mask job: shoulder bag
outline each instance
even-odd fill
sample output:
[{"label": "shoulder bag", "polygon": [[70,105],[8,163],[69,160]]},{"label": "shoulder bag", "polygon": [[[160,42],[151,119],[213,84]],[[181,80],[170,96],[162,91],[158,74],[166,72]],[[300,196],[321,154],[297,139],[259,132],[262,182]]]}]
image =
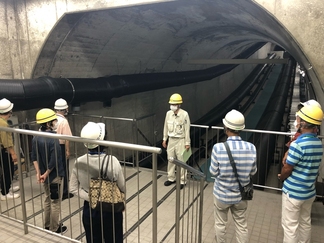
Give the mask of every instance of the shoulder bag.
[{"label": "shoulder bag", "polygon": [[[115,213],[122,212],[125,208],[125,193],[121,192],[117,185],[116,181],[112,181],[108,178],[107,174],[107,170],[109,165],[109,156],[105,155],[104,159],[103,159],[101,168],[100,173],[98,178],[91,178],[90,182],[89,193],[89,203],[92,209],[105,212],[110,212]],[[107,156],[108,156],[108,160],[106,164],[106,170],[103,169]]]},{"label": "shoulder bag", "polygon": [[230,161],[231,165],[233,168],[233,170],[238,182],[240,191],[241,192],[242,200],[252,200],[253,196],[253,182],[251,177],[250,176],[250,180],[249,184],[243,187],[242,186],[238,178],[238,176],[236,166],[233,158],[229,147],[227,143],[228,142],[224,142],[224,145],[228,154]]}]

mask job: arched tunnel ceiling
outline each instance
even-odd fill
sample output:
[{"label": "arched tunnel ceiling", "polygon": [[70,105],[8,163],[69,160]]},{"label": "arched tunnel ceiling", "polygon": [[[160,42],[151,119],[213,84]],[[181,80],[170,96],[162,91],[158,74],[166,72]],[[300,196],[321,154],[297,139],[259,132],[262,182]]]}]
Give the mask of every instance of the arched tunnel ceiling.
[{"label": "arched tunnel ceiling", "polygon": [[52,31],[43,47],[33,71],[33,78],[43,76],[75,78],[98,77],[109,75],[163,72],[170,72],[205,69],[206,65],[190,64],[189,61],[200,59],[231,59],[257,42],[271,42],[282,47],[294,56],[297,61],[302,55],[297,45],[281,25],[265,11],[250,1],[181,0],[172,2],[109,9],[89,12],[67,14],[59,21]]}]

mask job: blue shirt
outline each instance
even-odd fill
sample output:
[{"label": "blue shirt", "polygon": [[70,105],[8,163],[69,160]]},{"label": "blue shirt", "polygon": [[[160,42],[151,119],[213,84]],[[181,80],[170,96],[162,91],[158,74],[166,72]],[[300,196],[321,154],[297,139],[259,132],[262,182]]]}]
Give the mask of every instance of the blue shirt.
[{"label": "blue shirt", "polygon": [[[241,202],[241,196],[238,183],[232,167],[225,147],[223,143],[218,143],[214,145],[211,157],[210,174],[215,177],[214,188],[213,193],[216,198],[223,203],[228,204],[235,204]],[[240,136],[230,136],[227,140],[230,149],[234,160],[236,165],[237,171],[241,185],[244,186],[248,184],[250,180],[250,176],[254,175],[257,171],[256,162],[256,150],[255,146],[251,143],[242,140]]]},{"label": "blue shirt", "polygon": [[49,138],[43,137],[39,137],[35,136],[32,141],[32,153],[31,155],[32,161],[37,161],[41,174],[45,173],[47,169],[52,170],[46,180],[46,183],[51,183],[57,176],[63,177],[65,176],[65,172],[61,155],[61,150],[58,139]]},{"label": "blue shirt", "polygon": [[316,134],[310,133],[306,133],[301,135],[290,145],[286,162],[294,167],[292,172],[290,176],[284,181],[283,188],[283,192],[288,193],[290,197],[299,200],[306,200],[315,196],[316,194],[315,183],[317,176],[323,153],[323,149],[322,142],[316,136]]}]

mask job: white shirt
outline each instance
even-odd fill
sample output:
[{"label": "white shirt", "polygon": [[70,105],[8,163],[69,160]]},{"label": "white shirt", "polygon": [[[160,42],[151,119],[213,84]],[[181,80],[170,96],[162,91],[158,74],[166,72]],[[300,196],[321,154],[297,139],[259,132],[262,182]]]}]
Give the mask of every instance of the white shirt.
[{"label": "white shirt", "polygon": [[190,119],[188,114],[185,110],[181,109],[179,109],[177,114],[170,110],[166,113],[166,116],[164,125],[163,136],[163,140],[165,141],[169,138],[167,137],[176,138],[184,138],[185,140],[185,145],[190,145]]},{"label": "white shirt", "polygon": [[[72,171],[70,181],[70,192],[74,194],[87,201],[89,201],[88,195],[90,184],[90,178],[98,178],[102,165],[105,154],[86,154],[78,158],[77,158]],[[119,188],[122,192],[125,192],[125,181],[121,166],[117,158],[111,155],[106,157],[104,162],[107,163],[109,157],[109,164],[108,169],[106,164],[102,167],[107,168],[106,174],[110,180],[116,181]]]}]

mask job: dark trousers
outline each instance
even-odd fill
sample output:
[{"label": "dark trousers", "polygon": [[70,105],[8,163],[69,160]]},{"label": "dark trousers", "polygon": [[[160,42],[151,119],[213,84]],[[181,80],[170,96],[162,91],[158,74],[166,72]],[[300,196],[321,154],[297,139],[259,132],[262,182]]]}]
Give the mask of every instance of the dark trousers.
[{"label": "dark trousers", "polygon": [[64,181],[63,192],[63,196],[64,194],[66,195],[70,192],[68,191],[69,171],[69,159],[66,159],[66,157],[65,144],[60,144],[62,160],[65,173]]},{"label": "dark trousers", "polygon": [[1,181],[0,180],[1,187],[1,191],[2,195],[5,195],[9,193],[9,190],[11,186],[13,174],[14,174],[14,164],[9,153],[7,153],[7,150],[3,148],[2,150],[1,148],[1,153],[0,164],[1,170],[0,174],[2,174]]},{"label": "dark trousers", "polygon": [[[100,211],[92,210],[90,211],[89,202],[85,200],[84,204],[82,221],[83,219],[83,225],[85,230],[87,243],[123,243],[123,212],[118,213],[114,213],[114,214],[106,212],[102,212],[102,219],[101,216]],[[115,241],[113,240],[115,236]],[[103,227],[103,231],[101,230]],[[91,226],[92,223],[92,228]]]}]

